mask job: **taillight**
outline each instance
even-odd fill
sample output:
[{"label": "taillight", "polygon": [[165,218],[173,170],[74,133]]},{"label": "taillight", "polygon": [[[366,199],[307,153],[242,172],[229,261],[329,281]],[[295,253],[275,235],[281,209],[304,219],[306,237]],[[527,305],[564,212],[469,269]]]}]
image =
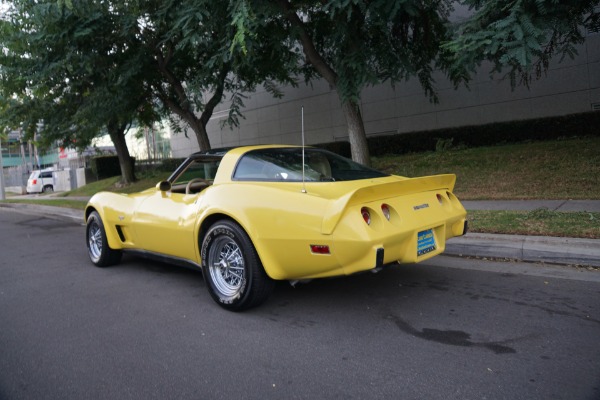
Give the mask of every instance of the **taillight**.
[{"label": "taillight", "polygon": [[436,195],[436,196],[440,204],[443,204],[443,196],[439,194]]},{"label": "taillight", "polygon": [[317,254],[330,254],[330,250],[328,245],[310,245],[311,251],[312,253]]},{"label": "taillight", "polygon": [[390,210],[388,205],[384,203],[384,204],[381,205],[381,209],[383,214],[388,221],[390,220]]},{"label": "taillight", "polygon": [[365,207],[361,207],[361,212],[363,219],[367,225],[370,225],[371,223],[371,218],[369,210]]},{"label": "taillight", "polygon": [[37,183],[37,179],[33,179],[32,181],[32,185],[38,184]]}]

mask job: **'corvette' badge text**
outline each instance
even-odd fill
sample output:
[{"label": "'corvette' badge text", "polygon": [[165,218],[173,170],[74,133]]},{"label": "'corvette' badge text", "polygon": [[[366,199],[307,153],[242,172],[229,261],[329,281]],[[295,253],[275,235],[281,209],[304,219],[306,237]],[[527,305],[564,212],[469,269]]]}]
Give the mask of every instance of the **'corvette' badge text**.
[{"label": "'corvette' badge text", "polygon": [[423,204],[419,205],[413,207],[414,210],[417,211],[421,209],[428,208],[429,206],[428,202]]}]

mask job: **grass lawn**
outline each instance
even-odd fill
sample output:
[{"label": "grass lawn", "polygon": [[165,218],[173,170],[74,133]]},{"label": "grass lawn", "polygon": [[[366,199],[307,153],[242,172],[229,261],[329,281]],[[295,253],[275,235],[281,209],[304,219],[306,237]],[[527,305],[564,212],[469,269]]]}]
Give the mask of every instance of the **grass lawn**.
[{"label": "grass lawn", "polygon": [[540,209],[532,211],[488,211],[478,210],[468,212],[469,230],[473,232],[486,233],[493,233],[563,237],[570,237],[600,239],[600,212],[557,212],[544,209]]},{"label": "grass lawn", "polygon": [[170,176],[171,172],[151,171],[143,174],[139,174],[137,182],[127,185],[120,185],[120,176],[113,177],[94,182],[74,190],[60,194],[61,197],[78,197],[87,196],[89,197],[98,192],[103,191],[111,191],[121,193],[135,193],[155,186],[159,182],[166,179]]}]

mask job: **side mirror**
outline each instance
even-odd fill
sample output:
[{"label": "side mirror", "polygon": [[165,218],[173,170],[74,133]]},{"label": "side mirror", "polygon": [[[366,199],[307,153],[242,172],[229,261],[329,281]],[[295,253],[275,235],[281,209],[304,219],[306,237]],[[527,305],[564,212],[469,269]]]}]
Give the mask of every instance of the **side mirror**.
[{"label": "side mirror", "polygon": [[156,187],[162,192],[165,192],[171,190],[171,183],[168,181],[162,181],[158,183]]}]

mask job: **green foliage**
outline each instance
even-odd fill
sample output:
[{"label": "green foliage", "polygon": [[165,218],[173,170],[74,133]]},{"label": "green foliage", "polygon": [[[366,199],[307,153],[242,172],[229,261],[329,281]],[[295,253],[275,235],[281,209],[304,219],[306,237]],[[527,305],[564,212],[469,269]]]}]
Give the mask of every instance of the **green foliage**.
[{"label": "green foliage", "polygon": [[432,75],[435,68],[442,68],[443,64],[439,58],[438,48],[442,41],[449,39],[446,22],[451,8],[452,0],[439,0],[432,2],[398,1],[363,1],[334,0],[321,3],[307,1],[281,1],[277,4],[251,1],[252,11],[248,11],[246,6],[234,14],[236,20],[243,20],[239,25],[244,32],[237,39],[241,48],[252,39],[247,39],[254,26],[250,18],[255,15],[257,20],[274,20],[282,22],[272,28],[284,30],[292,50],[303,64],[302,73],[307,81],[319,75],[325,78],[338,92],[343,101],[358,102],[361,90],[366,86],[388,81],[397,82],[413,77],[418,78],[427,94],[435,98],[434,81]]},{"label": "green foliage", "polygon": [[513,86],[519,82],[529,85],[533,78],[539,78],[548,67],[550,59],[558,55],[561,60],[565,57],[573,58],[577,54],[576,45],[583,42],[585,28],[595,26],[600,18],[597,0],[572,0],[566,1],[544,0],[519,0],[515,1],[497,0],[463,0],[458,3],[469,7],[472,14],[463,22],[455,25],[455,33],[453,39],[443,44],[442,48],[447,58],[450,76],[457,82],[468,78],[470,73],[484,61],[490,61],[493,67],[490,73],[501,73],[509,77]]},{"label": "green foliage", "polygon": [[159,119],[152,105],[153,98],[144,81],[146,55],[130,41],[137,27],[135,14],[128,12],[134,7],[128,3],[117,3],[76,1],[56,2],[33,2],[26,0],[14,0],[6,15],[0,46],[4,51],[0,55],[0,94],[8,104],[0,118],[0,124],[12,127],[20,126],[30,140],[38,132],[37,144],[43,148],[57,143],[62,147],[86,148],[95,137],[108,131],[121,161],[123,180],[127,182],[136,180],[124,137],[128,125],[135,121],[143,125],[150,124]]},{"label": "green foliage", "polygon": [[185,159],[183,158],[174,158],[172,159],[166,159],[162,160],[160,167],[160,171],[173,172],[182,164]]},{"label": "green foliage", "polygon": [[112,177],[120,175],[120,169],[119,160],[117,156],[101,156],[99,157],[93,157],[90,162],[91,169],[93,174],[95,175],[97,179],[103,179]]},{"label": "green foliage", "polygon": [[444,152],[452,148],[454,139],[455,138],[452,137],[448,138],[437,138],[435,149],[436,152]]},{"label": "green foliage", "polygon": [[233,93],[228,122],[235,125],[243,107],[243,94],[265,81],[267,90],[280,95],[273,82],[295,83],[289,76],[288,54],[292,54],[279,36],[270,34],[267,22],[261,22],[255,32],[247,37],[255,40],[240,51],[232,46],[236,28],[228,20],[232,8],[241,10],[235,3],[206,1],[182,2],[174,0],[163,2],[129,2],[125,1],[91,2],[80,0],[53,2],[31,2],[27,0],[15,0],[6,18],[0,21],[0,45],[4,50],[0,55],[0,100],[10,111],[0,118],[8,126],[22,126],[31,137],[40,119],[45,123],[43,139],[45,143],[59,141],[84,147],[103,130],[107,120],[124,127],[133,122],[139,125],[149,125],[162,118],[174,116],[171,126],[179,129],[181,119],[188,123],[198,137],[201,148],[209,147],[205,128],[216,106],[223,100],[225,92]]}]

